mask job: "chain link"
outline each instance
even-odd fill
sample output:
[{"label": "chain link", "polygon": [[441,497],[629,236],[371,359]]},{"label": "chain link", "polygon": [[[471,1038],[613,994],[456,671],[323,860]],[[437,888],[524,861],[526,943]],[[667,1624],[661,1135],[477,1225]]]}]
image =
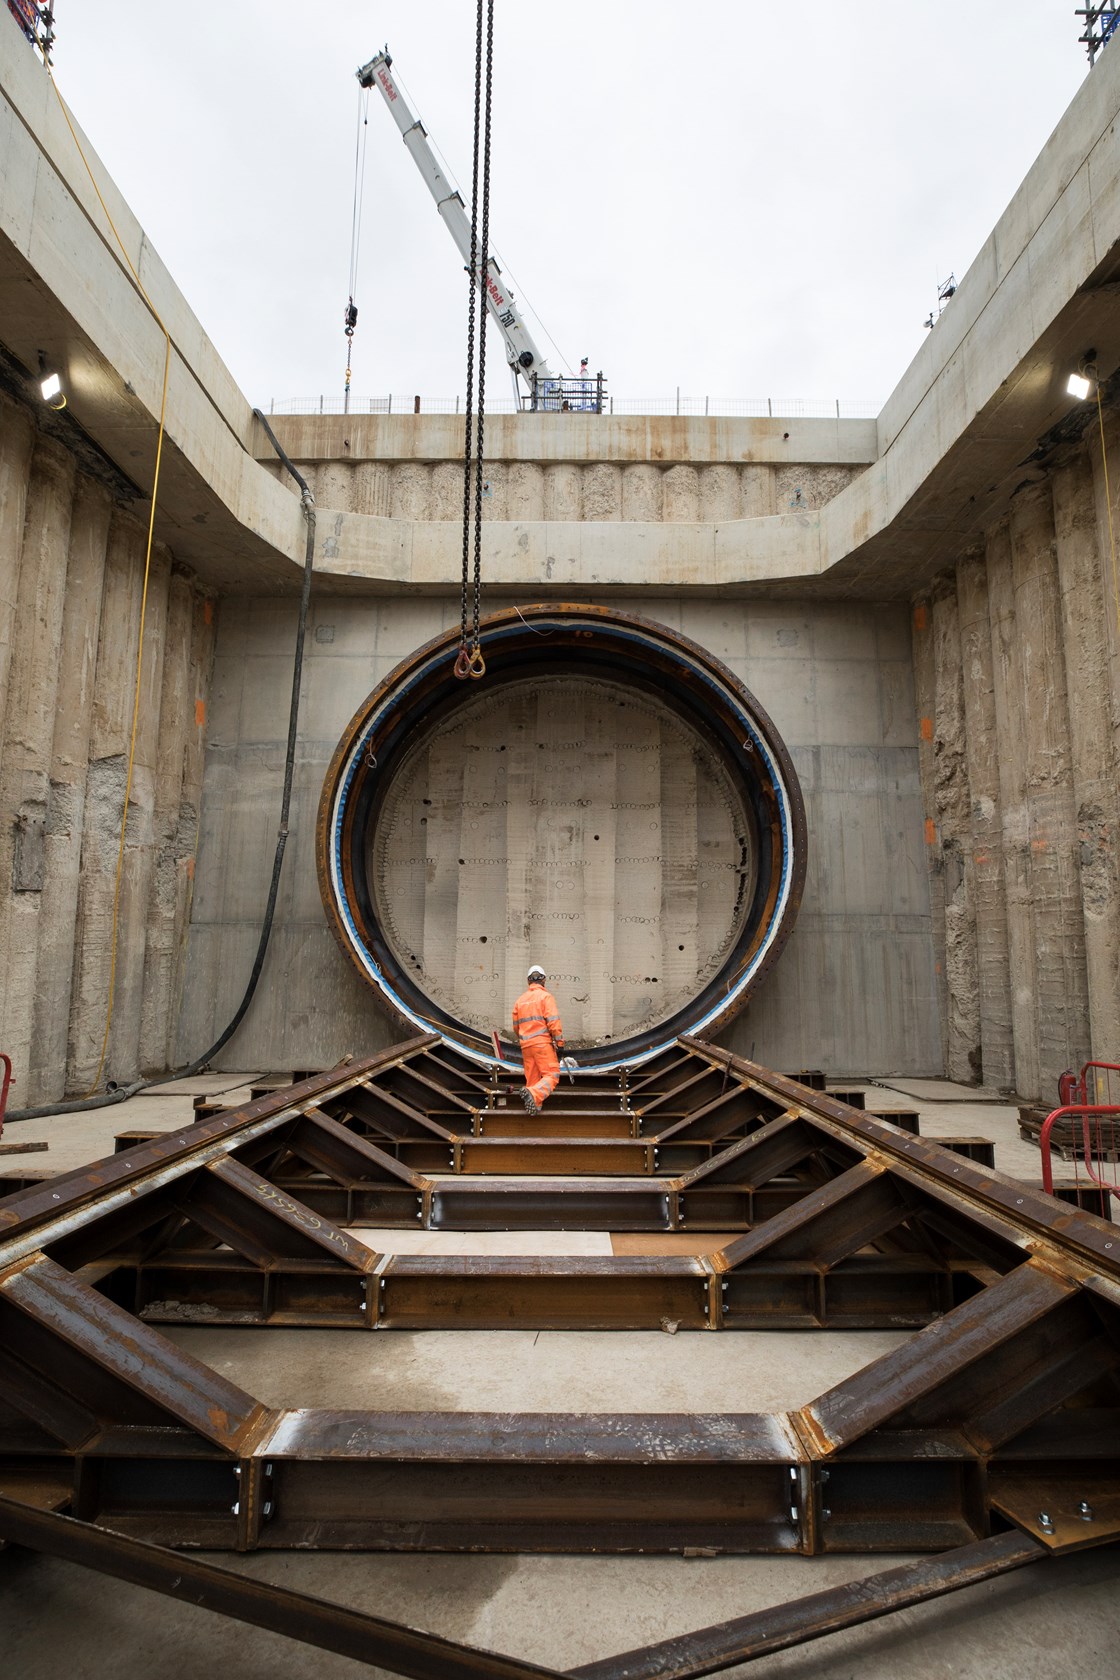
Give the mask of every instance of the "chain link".
[{"label": "chain link", "polygon": [[[481,586],[481,520],[482,514],[485,414],[486,310],[485,288],[488,280],[489,195],[493,24],[493,0],[477,0],[471,230],[472,262],[468,270],[468,310],[464,456],[460,638],[454,674],[461,679],[483,677],[486,669],[480,643]],[[481,292],[481,316],[477,324],[477,413],[474,402],[476,319]],[[486,18],[486,51],[485,92],[483,88],[483,14]],[[480,228],[479,221],[479,178],[480,140],[483,159]],[[473,604],[471,597],[472,490],[473,500]]]},{"label": "chain link", "polygon": [[[479,326],[478,377],[473,602],[472,676],[482,676],[485,670],[480,641],[481,567],[481,536],[485,411],[486,334],[488,311],[484,292]],[[493,18],[494,0],[487,0],[487,21],[485,99],[483,130],[483,166],[480,271],[483,288],[488,284],[492,74],[493,62]]]}]

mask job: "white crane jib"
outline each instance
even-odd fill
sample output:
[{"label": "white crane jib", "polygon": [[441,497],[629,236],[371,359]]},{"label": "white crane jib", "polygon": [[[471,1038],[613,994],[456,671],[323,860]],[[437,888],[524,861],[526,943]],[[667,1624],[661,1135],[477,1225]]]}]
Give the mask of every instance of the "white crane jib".
[{"label": "white crane jib", "polygon": [[[357,78],[364,89],[377,85],[410,153],[466,266],[477,275],[480,265],[480,250],[472,248],[470,221],[459,193],[451,185],[437,161],[422,123],[416,118],[391,74],[392,60],[386,48],[357,71]],[[503,335],[509,367],[532,388],[534,380],[552,380],[556,378],[533,339],[502,277],[500,268],[492,256],[487,261],[485,291],[487,308]]]}]

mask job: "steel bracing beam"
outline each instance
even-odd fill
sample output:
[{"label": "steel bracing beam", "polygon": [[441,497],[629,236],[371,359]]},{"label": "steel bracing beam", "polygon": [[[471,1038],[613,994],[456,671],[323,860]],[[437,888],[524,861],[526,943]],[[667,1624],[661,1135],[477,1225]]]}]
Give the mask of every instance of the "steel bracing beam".
[{"label": "steel bracing beam", "polygon": [[[119,1155],[0,1201],[0,1492],[151,1543],[245,1550],[287,1548],[784,1552],[929,1551],[947,1556],[885,1577],[866,1596],[820,1595],[769,1623],[800,1638],[857,1620],[860,1605],[908,1603],[1041,1555],[1120,1536],[1120,1237],[1115,1226],[1051,1200],[822,1092],[692,1040],[615,1084],[583,1077],[551,1112],[552,1136],[524,1137],[509,1080],[490,1080],[429,1036],[154,1138],[127,1137]],[[459,1414],[270,1409],[161,1336],[158,1323],[316,1325],[384,1333],[426,1327],[913,1328],[906,1342],[795,1412],[771,1414]],[[359,1235],[373,1221],[433,1229],[571,1228],[737,1232],[683,1253],[564,1259],[377,1254]],[[674,1669],[643,1652],[586,1670],[589,1675],[700,1674],[772,1649],[749,1617],[697,1636]],[[580,1173],[524,1174],[566,1148]]]},{"label": "steel bracing beam", "polygon": [[[487,1652],[189,1558],[173,1551],[0,1497],[0,1537],[164,1595],[417,1680],[566,1680],[561,1671]],[[1026,1535],[1013,1531],[913,1564],[565,1672],[578,1680],[692,1680],[805,1643],[983,1582],[1047,1557],[1046,1548]]]},{"label": "steel bracing beam", "polygon": [[1045,1558],[1045,1548],[1021,1533],[1011,1532],[883,1573],[598,1662],[570,1671],[581,1680],[695,1680],[834,1633],[982,1582]]},{"label": "steel bracing beam", "polygon": [[113,1577],[296,1640],[416,1680],[563,1680],[558,1671],[474,1648],[263,1581],[248,1578],[170,1550],[0,1497],[0,1537]]}]

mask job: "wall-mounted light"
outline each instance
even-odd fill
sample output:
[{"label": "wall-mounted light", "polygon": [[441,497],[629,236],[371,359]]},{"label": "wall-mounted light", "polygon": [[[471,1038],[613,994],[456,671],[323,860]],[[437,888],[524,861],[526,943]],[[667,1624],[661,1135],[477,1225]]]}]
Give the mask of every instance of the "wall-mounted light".
[{"label": "wall-mounted light", "polygon": [[66,395],[63,391],[60,375],[55,371],[49,371],[45,354],[39,351],[39,370],[41,381],[40,388],[43,401],[52,409],[56,411],[64,409],[67,403]]},{"label": "wall-mounted light", "polygon": [[1089,397],[1097,377],[1094,350],[1089,350],[1080,359],[1077,371],[1070,374],[1067,383],[1067,393],[1078,400],[1084,400]]}]

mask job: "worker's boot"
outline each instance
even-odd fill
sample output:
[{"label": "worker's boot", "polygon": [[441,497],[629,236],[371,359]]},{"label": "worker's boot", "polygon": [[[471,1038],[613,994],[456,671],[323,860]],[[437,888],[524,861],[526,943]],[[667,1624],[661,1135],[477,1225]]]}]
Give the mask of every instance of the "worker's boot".
[{"label": "worker's boot", "polygon": [[519,1093],[524,1106],[527,1112],[532,1115],[536,1115],[540,1113],[540,1108],[532,1091],[527,1087],[522,1087]]}]

